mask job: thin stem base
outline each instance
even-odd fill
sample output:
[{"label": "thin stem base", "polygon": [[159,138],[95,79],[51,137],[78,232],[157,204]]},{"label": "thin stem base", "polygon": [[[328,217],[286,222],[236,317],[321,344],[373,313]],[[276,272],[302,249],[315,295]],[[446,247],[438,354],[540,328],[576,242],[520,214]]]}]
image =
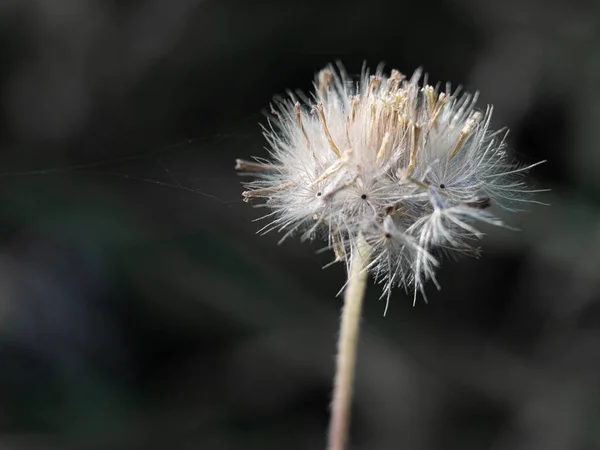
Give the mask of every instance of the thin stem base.
[{"label": "thin stem base", "polygon": [[368,274],[367,267],[369,263],[371,254],[371,248],[362,235],[358,235],[355,247],[352,250],[347,286],[345,291],[338,342],[338,349],[328,441],[328,450],[345,450],[347,441],[350,421],[350,411],[352,400],[355,365],[361,312]]}]

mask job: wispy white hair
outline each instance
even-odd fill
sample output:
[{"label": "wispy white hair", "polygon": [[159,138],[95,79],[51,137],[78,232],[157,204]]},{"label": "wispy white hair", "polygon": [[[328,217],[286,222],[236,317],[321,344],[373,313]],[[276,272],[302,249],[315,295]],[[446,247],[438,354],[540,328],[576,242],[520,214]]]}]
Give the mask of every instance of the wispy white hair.
[{"label": "wispy white hair", "polygon": [[439,256],[449,253],[479,254],[473,243],[483,235],[472,225],[476,221],[502,226],[502,222],[486,210],[492,204],[513,211],[517,203],[533,201],[521,175],[534,166],[517,166],[509,159],[505,147],[506,132],[490,131],[491,107],[482,112],[475,108],[477,96],[452,90],[448,83],[444,91],[426,84],[420,86],[421,71],[417,70],[410,79],[393,69],[388,77],[381,68],[372,76],[366,68],[358,81],[352,81],[341,66],[336,68],[329,66],[318,74],[312,99],[290,93],[288,98],[277,100],[273,108],[273,115],[264,133],[270,148],[269,160],[237,161],[236,169],[255,176],[257,180],[246,183],[245,201],[261,197],[272,211],[266,217],[269,221],[262,231],[278,230],[284,234],[282,240],[299,231],[305,240],[323,236],[334,251],[337,260],[349,264],[348,255],[360,233],[371,246],[373,257],[369,269],[377,281],[384,282],[384,294],[389,298],[393,286],[413,287],[415,294],[423,291],[424,282],[431,280],[439,287],[435,278]]}]

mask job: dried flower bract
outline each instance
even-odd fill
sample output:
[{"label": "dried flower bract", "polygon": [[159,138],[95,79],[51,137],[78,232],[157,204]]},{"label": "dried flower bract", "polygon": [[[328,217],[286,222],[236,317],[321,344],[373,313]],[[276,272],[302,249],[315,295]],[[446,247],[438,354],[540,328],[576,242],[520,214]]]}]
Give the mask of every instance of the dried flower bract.
[{"label": "dried flower bract", "polygon": [[515,202],[528,201],[528,190],[521,177],[532,166],[516,166],[505,152],[504,133],[490,131],[491,107],[482,112],[474,108],[477,96],[452,90],[448,84],[442,92],[438,87],[418,84],[422,73],[418,69],[409,79],[394,69],[388,77],[379,69],[372,77],[366,68],[358,81],[351,81],[342,68],[328,67],[318,74],[312,100],[297,101],[293,94],[287,99],[277,101],[265,136],[270,145],[270,160],[237,161],[237,169],[257,178],[246,184],[245,201],[261,197],[272,211],[264,217],[271,221],[262,231],[278,230],[285,233],[283,239],[300,230],[304,239],[324,237],[334,252],[336,260],[348,262],[348,256],[358,236],[362,235],[371,247],[373,256],[369,268],[376,280],[384,282],[384,293],[388,298],[392,287],[397,285],[423,292],[424,283],[430,279],[437,285],[435,275],[440,256],[450,253],[477,254],[478,250],[472,243],[483,235],[472,225],[476,221],[504,225],[487,210],[493,204],[513,211]]}]

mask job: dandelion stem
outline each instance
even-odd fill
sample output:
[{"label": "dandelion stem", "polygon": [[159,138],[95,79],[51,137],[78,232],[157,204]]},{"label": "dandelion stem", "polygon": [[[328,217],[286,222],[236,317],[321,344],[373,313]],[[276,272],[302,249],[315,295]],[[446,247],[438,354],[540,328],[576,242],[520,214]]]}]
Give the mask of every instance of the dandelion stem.
[{"label": "dandelion stem", "polygon": [[329,430],[328,450],[342,450],[346,448],[350,419],[350,411],[353,394],[353,383],[359,331],[359,326],[362,304],[365,291],[368,272],[367,267],[370,260],[371,248],[360,233],[351,251],[351,258],[348,276],[348,283],[345,291],[338,342],[338,349],[332,406]]}]

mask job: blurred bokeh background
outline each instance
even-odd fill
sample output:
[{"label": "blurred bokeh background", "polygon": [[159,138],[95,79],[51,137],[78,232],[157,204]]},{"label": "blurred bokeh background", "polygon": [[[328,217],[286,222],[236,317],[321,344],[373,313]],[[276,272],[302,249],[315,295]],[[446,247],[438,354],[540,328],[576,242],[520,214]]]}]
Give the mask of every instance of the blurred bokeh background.
[{"label": "blurred bokeh background", "polygon": [[422,65],[433,82],[447,81],[480,91],[480,105],[495,104],[494,127],[510,126],[509,144],[516,157],[526,163],[549,160],[532,171],[532,183],[553,190],[537,197],[551,207],[534,205],[525,213],[504,217],[522,231],[487,229],[481,260],[446,261],[440,275],[443,291],[429,290],[429,304],[412,305],[411,298],[398,289],[384,318],[379,286],[370,285],[364,314],[352,432],[353,449],[468,450],[591,450],[600,445],[600,3],[562,0],[344,0],[0,0],[0,449],[195,449],[324,449],[340,298],[334,297],[345,280],[342,266],[321,269],[332,257],[315,253],[321,246],[289,240],[277,247],[278,235],[257,236],[259,211],[240,202],[240,179],[233,171],[234,157],[266,156],[260,127],[272,96],[293,87],[309,91],[315,73],[327,63],[340,59],[351,73],[359,73],[363,61],[409,72]]}]

